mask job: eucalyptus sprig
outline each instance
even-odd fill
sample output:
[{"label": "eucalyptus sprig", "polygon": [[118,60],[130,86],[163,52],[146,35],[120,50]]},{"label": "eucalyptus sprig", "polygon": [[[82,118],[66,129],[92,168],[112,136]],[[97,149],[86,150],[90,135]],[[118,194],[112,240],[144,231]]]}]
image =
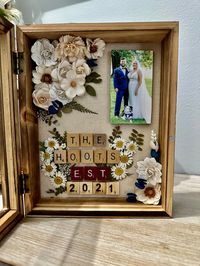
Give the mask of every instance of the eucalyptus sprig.
[{"label": "eucalyptus sprig", "polygon": [[132,128],[132,132],[130,136],[129,135],[129,140],[130,140],[136,143],[138,147],[138,150],[141,151],[143,150],[142,147],[144,144],[144,135],[139,133],[137,130],[133,129]]}]

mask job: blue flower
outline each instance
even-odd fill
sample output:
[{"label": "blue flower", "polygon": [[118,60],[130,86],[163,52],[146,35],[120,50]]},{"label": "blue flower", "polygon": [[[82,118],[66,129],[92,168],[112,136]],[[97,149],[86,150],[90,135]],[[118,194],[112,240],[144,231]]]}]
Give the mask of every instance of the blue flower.
[{"label": "blue flower", "polygon": [[55,114],[60,110],[58,109],[63,107],[63,106],[62,102],[61,102],[57,100],[56,100],[51,103],[53,104],[49,106],[48,111],[49,114]]},{"label": "blue flower", "polygon": [[86,63],[90,66],[88,67],[93,67],[97,66],[96,60],[97,61],[96,59],[87,59]]},{"label": "blue flower", "polygon": [[145,179],[141,178],[137,178],[135,184],[136,187],[140,189],[144,189],[146,184],[147,184],[147,181]]},{"label": "blue flower", "polygon": [[127,197],[128,196],[126,200],[128,201],[126,202],[130,202],[133,203],[137,201],[136,198],[136,194],[134,193],[127,193]]}]

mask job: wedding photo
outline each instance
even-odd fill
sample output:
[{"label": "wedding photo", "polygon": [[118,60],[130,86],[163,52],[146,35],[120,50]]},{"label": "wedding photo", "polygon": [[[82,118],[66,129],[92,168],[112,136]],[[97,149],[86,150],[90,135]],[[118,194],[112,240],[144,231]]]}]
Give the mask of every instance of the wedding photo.
[{"label": "wedding photo", "polygon": [[110,120],[111,124],[151,124],[152,108],[152,95],[153,73],[153,50],[111,50],[111,67],[110,90]]}]

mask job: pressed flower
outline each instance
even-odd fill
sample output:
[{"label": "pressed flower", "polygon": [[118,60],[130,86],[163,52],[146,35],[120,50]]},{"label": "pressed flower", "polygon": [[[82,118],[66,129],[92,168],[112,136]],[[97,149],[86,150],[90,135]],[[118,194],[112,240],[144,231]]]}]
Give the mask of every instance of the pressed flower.
[{"label": "pressed flower", "polygon": [[132,153],[136,153],[138,149],[138,147],[136,143],[132,141],[130,141],[126,143],[126,150]]},{"label": "pressed flower", "polygon": [[121,165],[122,165],[126,166],[124,167],[129,166],[133,164],[133,154],[127,151],[124,151],[120,153],[120,161]]},{"label": "pressed flower", "polygon": [[72,100],[73,99],[69,99],[66,95],[65,90],[62,89],[60,85],[62,84],[62,79],[60,83],[61,84],[55,83],[54,82],[51,86],[50,93],[52,99],[60,101],[63,105],[67,105],[66,104],[71,102]]},{"label": "pressed flower", "polygon": [[161,173],[162,166],[160,163],[156,162],[157,161],[153,158],[148,158],[148,157],[143,160],[145,161],[141,161],[137,162],[137,168],[136,172],[138,173],[139,177],[141,176],[147,180],[149,184],[156,185],[157,183],[161,183],[161,181],[162,171]]},{"label": "pressed flower", "polygon": [[150,184],[147,184],[144,189],[136,189],[135,193],[137,197],[137,200],[144,203],[145,204],[151,204],[155,205],[159,204],[159,203],[161,196],[161,186],[158,184],[155,185],[157,186],[154,186]]},{"label": "pressed flower", "polygon": [[110,146],[110,147],[115,149],[118,150],[123,150],[125,148],[126,144],[126,140],[125,140],[120,137],[116,138]]},{"label": "pressed flower", "polygon": [[64,143],[62,143],[60,147],[63,149],[66,149],[66,144]]},{"label": "pressed flower", "polygon": [[52,98],[51,98],[49,85],[44,83],[40,83],[35,86],[35,89],[32,94],[33,99],[33,103],[40,108],[45,109],[43,110],[48,110],[48,108],[51,104]]},{"label": "pressed flower", "polygon": [[119,180],[124,179],[127,175],[126,167],[123,166],[125,165],[120,164],[113,166],[111,169],[111,174],[114,179]]},{"label": "pressed flower", "polygon": [[64,36],[63,36],[59,39],[59,43],[56,48],[55,52],[56,56],[58,59],[67,58],[70,62],[74,62],[75,61],[79,58],[84,58],[85,45],[81,37],[76,37],[68,35]]},{"label": "pressed flower", "polygon": [[90,75],[91,71],[90,67],[88,65],[84,59],[78,59],[77,61],[73,62],[72,67],[72,68],[76,73],[79,76],[85,77],[89,75]]},{"label": "pressed flower", "polygon": [[53,158],[53,154],[49,152],[45,151],[44,153],[43,150],[40,154],[40,157],[41,161],[46,163],[49,162],[50,164],[50,162]]},{"label": "pressed flower", "polygon": [[51,178],[51,183],[52,183],[54,187],[59,188],[57,187],[64,186],[65,188],[66,180],[66,179],[64,175],[59,171],[60,172],[56,172],[53,178]]},{"label": "pressed flower", "polygon": [[66,96],[70,99],[72,99],[76,96],[81,96],[85,94],[85,88],[84,86],[85,82],[85,78],[83,77],[79,77],[74,70],[70,70],[67,74],[66,79],[63,79],[63,80],[61,84],[61,88],[66,91],[65,92]]},{"label": "pressed flower", "polygon": [[55,164],[52,162],[53,163],[48,163],[43,165],[42,168],[44,170],[44,174],[47,176],[54,176],[55,173],[57,168]]},{"label": "pressed flower", "polygon": [[103,54],[105,47],[105,42],[99,38],[98,38],[94,40],[88,39],[86,39],[86,49],[85,53],[87,58],[90,59],[95,59],[99,58],[103,56]]},{"label": "pressed flower", "polygon": [[39,66],[43,65],[46,66],[51,66],[56,64],[55,51],[55,50],[54,46],[50,43],[48,39],[40,39],[35,42],[31,49],[32,54],[31,57],[34,62]]},{"label": "pressed flower", "polygon": [[53,152],[52,151],[59,148],[59,144],[57,140],[53,138],[48,138],[45,142],[45,146],[49,152]]}]

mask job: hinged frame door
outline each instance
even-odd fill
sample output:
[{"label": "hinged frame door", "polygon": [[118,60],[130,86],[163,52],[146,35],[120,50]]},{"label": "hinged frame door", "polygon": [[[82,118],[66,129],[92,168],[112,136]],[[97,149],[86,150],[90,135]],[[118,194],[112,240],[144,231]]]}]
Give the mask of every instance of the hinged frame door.
[{"label": "hinged frame door", "polygon": [[7,186],[3,191],[7,200],[6,208],[0,219],[0,239],[23,217],[22,198],[19,192],[19,186],[20,178],[19,180],[20,166],[20,138],[19,121],[18,117],[19,113],[18,108],[18,93],[16,76],[12,70],[12,52],[15,48],[14,31],[13,25],[4,19],[0,18],[0,63],[0,95],[1,117],[1,136],[2,140],[0,147],[0,156],[2,156],[1,161],[3,161],[3,166],[1,163],[1,174]]}]

